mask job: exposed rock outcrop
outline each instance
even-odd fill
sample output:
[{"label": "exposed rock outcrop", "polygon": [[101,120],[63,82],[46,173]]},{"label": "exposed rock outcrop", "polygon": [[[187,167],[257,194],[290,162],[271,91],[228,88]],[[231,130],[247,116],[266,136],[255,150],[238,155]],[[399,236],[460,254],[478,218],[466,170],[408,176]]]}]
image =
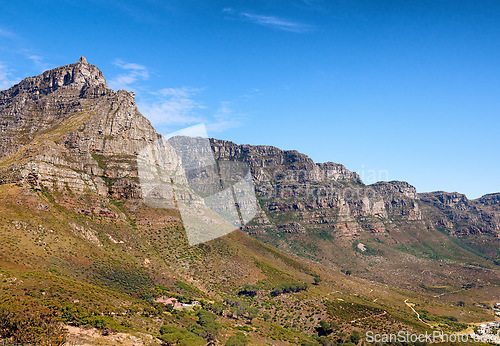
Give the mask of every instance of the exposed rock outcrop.
[{"label": "exposed rock outcrop", "polygon": [[[20,182],[38,189],[43,187],[75,193],[90,192],[115,198],[143,198],[139,179],[137,155],[146,147],[151,147],[151,155],[162,152],[164,162],[179,162],[184,157],[175,157],[174,150],[167,150],[169,144],[158,135],[148,120],[142,116],[136,106],[134,94],[121,90],[116,92],[108,88],[102,72],[82,57],[78,62],[47,71],[38,76],[27,78],[11,88],[0,92],[0,183]],[[500,229],[497,211],[500,199],[500,194],[487,195],[475,201],[470,201],[463,195],[456,193],[436,192],[418,195],[416,189],[408,183],[395,181],[364,185],[358,174],[337,163],[316,163],[305,155],[293,150],[282,150],[269,146],[238,145],[228,141],[213,139],[209,142],[220,169],[225,162],[241,162],[249,167],[259,202],[257,217],[246,229],[256,234],[268,231],[300,233],[321,225],[331,229],[346,229],[346,234],[354,234],[360,230],[379,232],[385,229],[382,220],[402,219],[409,221],[431,220],[435,226],[457,234],[496,232]],[[213,186],[202,183],[208,173],[211,181],[217,183],[215,165],[210,172],[201,163],[184,178],[196,183],[201,193],[209,194]],[[284,212],[290,219],[286,227],[279,221]],[[232,171],[224,180],[237,180]]]},{"label": "exposed rock outcrop", "polygon": [[491,193],[493,194],[488,194],[481,197],[474,202],[476,202],[487,206],[500,205],[500,193]]},{"label": "exposed rock outcrop", "polygon": [[498,233],[500,230],[500,223],[493,213],[489,213],[482,209],[480,205],[469,200],[465,195],[455,192],[451,193],[440,191],[419,194],[420,199],[424,202],[434,207],[434,215],[430,215],[429,219],[433,220],[436,226],[441,228],[445,228],[449,231],[461,235],[484,233]]},{"label": "exposed rock outcrop", "polygon": [[378,182],[369,186],[379,193],[385,201],[385,209],[389,215],[399,215],[408,217],[409,220],[421,220],[422,216],[417,203],[418,195],[415,187],[412,186],[406,182],[396,181],[392,181],[388,182]]},{"label": "exposed rock outcrop", "polygon": [[115,92],[107,87],[106,82],[101,71],[82,57],[77,63],[47,71],[39,76],[27,78],[8,90],[0,92],[0,157],[3,161],[0,165],[0,182],[15,182],[36,176],[39,183],[50,188],[63,189],[79,192],[91,191],[116,197],[141,198],[138,186],[136,155],[147,143],[151,143],[157,139],[158,135],[147,119],[140,114],[136,107],[134,95],[122,90]]}]

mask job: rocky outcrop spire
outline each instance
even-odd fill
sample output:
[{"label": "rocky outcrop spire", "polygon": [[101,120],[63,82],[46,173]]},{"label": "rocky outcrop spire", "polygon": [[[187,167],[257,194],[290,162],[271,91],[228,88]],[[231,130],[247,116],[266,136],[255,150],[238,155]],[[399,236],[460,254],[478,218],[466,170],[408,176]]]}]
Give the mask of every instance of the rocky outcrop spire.
[{"label": "rocky outcrop spire", "polygon": [[101,71],[95,66],[87,62],[86,58],[82,56],[77,63],[63,66],[47,71],[38,76],[26,78],[18,84],[7,90],[0,93],[0,100],[15,97],[20,94],[24,94],[28,98],[36,98],[42,95],[47,95],[56,91],[65,86],[68,92],[72,93],[77,92],[83,97],[94,97],[104,95],[107,91],[107,86],[106,81]]}]

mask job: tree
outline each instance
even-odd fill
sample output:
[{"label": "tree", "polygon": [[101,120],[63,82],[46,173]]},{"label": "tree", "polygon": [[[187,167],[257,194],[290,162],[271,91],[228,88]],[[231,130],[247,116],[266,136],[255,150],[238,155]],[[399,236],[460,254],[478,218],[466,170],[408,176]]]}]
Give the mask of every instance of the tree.
[{"label": "tree", "polygon": [[219,326],[213,313],[203,310],[199,310],[197,314],[198,320],[198,324],[201,328],[201,333],[196,333],[204,338],[209,341],[215,340],[218,332]]},{"label": "tree", "polygon": [[187,330],[177,328],[173,326],[169,325],[163,325],[160,330],[161,337],[160,335],[159,339],[160,339],[169,345],[187,345],[185,346],[191,345],[195,346],[200,345],[198,346],[206,345],[206,341],[201,337]]},{"label": "tree", "polygon": [[297,283],[284,283],[277,286],[271,291],[271,295],[273,296],[277,296],[284,293],[297,292],[308,289],[308,284],[299,282]]},{"label": "tree", "polygon": [[338,327],[335,322],[328,322],[324,320],[321,320],[318,327],[316,327],[316,330],[318,334],[318,336],[327,336],[329,335]]},{"label": "tree", "polygon": [[350,337],[350,341],[355,344],[358,344],[361,339],[361,335],[360,335],[359,331],[355,330],[351,333]]},{"label": "tree", "polygon": [[262,314],[262,318],[264,321],[268,321],[271,317],[271,315],[265,312],[265,313]]},{"label": "tree", "polygon": [[336,343],[333,343],[331,339],[326,336],[321,336],[320,338],[319,336],[318,342],[323,346],[333,346],[334,344],[337,345]]},{"label": "tree", "polygon": [[253,285],[244,285],[242,291],[241,289],[238,293],[238,295],[245,295],[250,297],[254,297],[257,293],[259,289],[257,286]]},{"label": "tree", "polygon": [[249,323],[255,318],[257,317],[259,313],[259,309],[255,307],[248,307],[247,309],[247,313],[246,317],[247,317]]},{"label": "tree", "polygon": [[319,285],[319,284],[322,280],[320,276],[318,275],[314,275],[314,285]]},{"label": "tree", "polygon": [[217,302],[213,304],[212,304],[210,308],[211,311],[220,316],[223,315],[224,311],[226,307],[225,306],[222,302]]}]

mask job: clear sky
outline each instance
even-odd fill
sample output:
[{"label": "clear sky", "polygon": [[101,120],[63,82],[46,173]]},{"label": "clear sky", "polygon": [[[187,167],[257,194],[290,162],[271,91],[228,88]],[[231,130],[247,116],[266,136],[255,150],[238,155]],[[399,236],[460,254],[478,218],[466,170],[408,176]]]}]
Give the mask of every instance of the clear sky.
[{"label": "clear sky", "polygon": [[5,89],[26,76],[35,75],[49,68],[76,62],[81,54],[102,70],[111,88],[135,91],[139,108],[161,132],[165,133],[202,122],[206,123],[209,136],[249,144],[265,144],[303,152],[318,162],[338,162],[359,173],[368,184],[378,180],[405,180],[417,187],[419,192],[441,190],[462,192],[472,199],[491,192],[500,192],[500,1],[420,0],[255,0],[251,1],[193,0],[96,0],[0,1],[0,89]]}]

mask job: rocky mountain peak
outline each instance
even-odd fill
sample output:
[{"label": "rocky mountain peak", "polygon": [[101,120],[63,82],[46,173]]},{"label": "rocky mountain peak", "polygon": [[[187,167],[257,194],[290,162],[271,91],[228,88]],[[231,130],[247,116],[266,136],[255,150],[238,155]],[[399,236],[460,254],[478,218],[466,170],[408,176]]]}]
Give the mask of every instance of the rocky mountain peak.
[{"label": "rocky mountain peak", "polygon": [[87,62],[86,58],[82,56],[78,62],[48,70],[37,76],[26,78],[6,91],[0,92],[0,101],[13,98],[19,95],[23,98],[35,99],[41,96],[50,94],[64,87],[70,92],[77,92],[83,97],[91,97],[100,96],[106,93],[107,89],[107,84],[102,72],[95,66]]},{"label": "rocky mountain peak", "polygon": [[384,195],[395,195],[393,194],[402,195],[412,199],[417,199],[418,197],[416,188],[408,183],[403,181],[381,181],[370,185],[370,186],[380,193]]},{"label": "rocky mountain peak", "polygon": [[[102,72],[81,56],[77,62],[46,71],[39,76],[29,77],[5,91],[0,91],[0,183],[25,181],[27,176],[36,177],[37,184],[61,189],[67,186],[73,192],[83,192],[89,189],[103,195],[110,194],[114,196],[136,196],[139,192],[134,174],[136,175],[136,154],[148,143],[157,139],[158,135],[148,120],[139,113],[135,103],[134,95],[123,90],[116,92],[108,88]],[[116,179],[116,183],[105,185],[103,178]]]}]

